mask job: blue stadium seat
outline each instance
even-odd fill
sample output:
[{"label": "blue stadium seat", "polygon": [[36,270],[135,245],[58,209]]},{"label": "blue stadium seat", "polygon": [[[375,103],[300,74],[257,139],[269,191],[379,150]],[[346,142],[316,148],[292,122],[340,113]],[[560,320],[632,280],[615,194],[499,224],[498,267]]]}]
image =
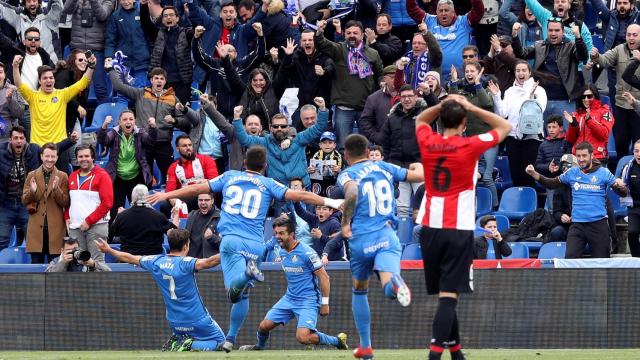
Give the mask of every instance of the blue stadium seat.
[{"label": "blue stadium seat", "polygon": [[12,229],[10,236],[9,244],[8,247],[13,247],[17,246],[17,231],[15,226],[13,226]]},{"label": "blue stadium seat", "polygon": [[264,226],[264,240],[266,241],[270,239],[273,235],[273,218],[271,217],[267,217],[269,218],[266,218]]},{"label": "blue stadium seat", "polygon": [[[506,216],[502,215],[493,215],[496,219],[498,230],[500,232],[504,234],[510,229],[510,222],[508,218]],[[476,227],[480,229],[480,223],[481,217],[478,217],[476,221]],[[473,236],[480,236],[484,233],[481,231],[475,231]]]},{"label": "blue stadium seat", "polygon": [[616,177],[620,177],[623,169],[626,164],[630,162],[633,158],[633,155],[626,155],[626,156],[621,157],[616,167],[615,174]]},{"label": "blue stadium seat", "polygon": [[526,245],[516,242],[510,242],[509,245],[510,246],[512,250],[512,254],[509,256],[503,257],[503,259],[528,259],[529,257],[529,249]]},{"label": "blue stadium seat", "polygon": [[488,188],[477,186],[476,189],[476,217],[481,216],[489,214],[492,210],[492,199],[491,192]]},{"label": "blue stadium seat", "polygon": [[[117,263],[118,261],[115,257],[109,254],[105,254],[105,262],[108,263]],[[119,251],[121,248],[121,244],[110,244],[110,247],[114,249]]]},{"label": "blue stadium seat", "polygon": [[164,185],[165,179],[163,178],[159,168],[156,162],[154,160],[153,167],[153,177],[155,178],[156,182],[154,186],[151,188],[155,189],[159,189]]},{"label": "blue stadium seat", "polygon": [[614,210],[614,214],[616,218],[619,218],[627,216],[628,212],[628,208],[625,206],[621,205],[620,201],[620,197],[611,189],[610,188],[607,190],[607,194],[612,204],[613,210]]},{"label": "blue stadium seat", "polygon": [[31,264],[31,259],[30,255],[26,251],[26,247],[9,247],[0,251],[0,264]]},{"label": "blue stadium seat", "polygon": [[607,153],[609,157],[609,161],[611,162],[616,161],[617,157],[617,152],[615,146],[615,141],[613,136],[613,132],[611,131],[608,139],[607,146]]},{"label": "blue stadium seat", "polygon": [[548,242],[550,243],[543,244],[539,251],[538,255],[538,259],[551,259],[555,258],[564,259],[566,251],[566,242]]},{"label": "blue stadium seat", "polygon": [[197,101],[192,101],[190,102],[190,106],[192,110],[197,111],[201,108],[201,104],[199,100]]},{"label": "blue stadium seat", "polygon": [[[611,104],[610,97],[605,95],[601,95],[600,98],[600,102],[603,104],[605,104],[611,108]],[[612,108],[611,110],[613,110]]]},{"label": "blue stadium seat", "polygon": [[542,243],[541,241],[524,241],[518,243],[525,245],[529,250],[530,253],[533,250],[539,250],[543,244]]},{"label": "blue stadium seat", "polygon": [[119,102],[114,102],[110,103],[106,103],[98,105],[95,110],[92,120],[91,126],[87,126],[82,132],[96,132],[102,125],[106,116],[111,115],[113,119],[109,126],[112,127],[116,125],[118,121],[120,115],[123,110],[127,109],[127,104]]},{"label": "blue stadium seat", "polygon": [[526,215],[536,210],[537,204],[537,195],[534,189],[530,187],[513,187],[504,191],[500,200],[500,203],[498,211],[494,212],[494,215],[503,215],[507,217],[511,220],[521,221]]},{"label": "blue stadium seat", "polygon": [[407,217],[400,218],[397,230],[397,235],[402,246],[412,243],[412,239],[414,223],[412,218]]},{"label": "blue stadium seat", "polygon": [[179,136],[186,133],[182,132],[184,131],[174,130],[173,135],[172,142],[171,144],[174,150],[173,156],[174,160],[176,160],[180,158],[180,155],[178,149],[175,145],[175,141],[177,138]]},{"label": "blue stadium seat", "polygon": [[403,251],[402,254],[401,260],[422,260],[422,257],[420,244],[414,243],[406,246]]},{"label": "blue stadium seat", "polygon": [[502,191],[513,186],[513,181],[511,176],[509,164],[507,156],[498,156],[494,166],[498,169],[499,175],[495,180],[496,186],[499,191]]},{"label": "blue stadium seat", "polygon": [[68,45],[64,47],[63,51],[63,55],[64,59],[67,59],[70,54],[71,54],[71,50],[69,45]]}]

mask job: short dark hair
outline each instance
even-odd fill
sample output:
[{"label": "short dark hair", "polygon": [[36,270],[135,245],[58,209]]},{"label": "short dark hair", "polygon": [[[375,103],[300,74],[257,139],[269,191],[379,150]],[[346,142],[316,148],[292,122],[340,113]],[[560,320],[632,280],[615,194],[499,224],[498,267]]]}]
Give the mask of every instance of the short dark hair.
[{"label": "short dark hair", "polygon": [[368,148],[369,143],[366,137],[362,135],[358,134],[351,134],[345,139],[344,146],[345,153],[348,153],[351,157],[355,158],[364,157]]},{"label": "short dark hair", "polygon": [[440,114],[440,119],[444,128],[447,129],[454,129],[461,125],[466,118],[467,114],[466,110],[458,103],[454,101],[446,101],[442,103]]},{"label": "short dark hair", "polygon": [[32,27],[34,26],[27,28],[24,33],[25,38],[26,36],[26,34],[30,32],[38,32],[36,33],[40,34],[40,30],[36,27]]},{"label": "short dark hair", "polygon": [[96,152],[94,146],[91,144],[83,143],[78,145],[77,145],[76,149],[75,147],[74,153],[77,158],[79,151],[86,150],[90,150],[91,156],[94,161],[96,157]]},{"label": "short dark hair", "polygon": [[37,68],[38,78],[39,79],[41,78],[43,74],[44,74],[47,72],[51,72],[55,73],[54,68],[51,67],[47,65],[42,65]]},{"label": "short dark hair", "polygon": [[563,127],[563,118],[561,115],[557,114],[552,114],[554,115],[550,115],[546,122],[546,124],[552,123],[556,123],[559,125],[557,126]]},{"label": "short dark hair", "polygon": [[303,183],[304,185],[304,180],[300,177],[294,177],[289,180],[289,184],[290,184],[294,181],[299,181]]},{"label": "short dark hair", "polygon": [[466,70],[466,67],[471,66],[475,67],[477,71],[481,71],[482,67],[482,66],[478,61],[474,60],[469,62],[464,65],[463,72]]},{"label": "short dark hair", "polygon": [[497,221],[496,217],[492,215],[484,215],[480,220],[480,227],[484,228],[489,221]]},{"label": "short dark hair", "polygon": [[185,229],[171,229],[167,232],[169,247],[170,251],[181,251],[184,246],[190,241],[190,232]]},{"label": "short dark hair", "polygon": [[58,147],[55,143],[49,142],[48,142],[41,146],[43,153],[45,149],[53,150],[57,153],[59,152]]},{"label": "short dark hair", "polygon": [[165,77],[165,79],[167,78],[167,74],[166,70],[160,67],[155,67],[150,71],[149,76],[150,80],[153,76],[157,75],[161,75]]},{"label": "short dark hair", "polygon": [[589,154],[593,154],[594,150],[593,146],[591,143],[585,141],[578,143],[576,146],[576,152],[579,150],[588,150]]},{"label": "short dark hair", "polygon": [[410,91],[415,92],[413,88],[410,84],[405,84],[401,86],[398,92],[398,94],[399,94],[404,91]]},{"label": "short dark hair", "polygon": [[287,117],[284,115],[280,113],[276,113],[276,114],[272,116],[271,121],[272,122],[274,121],[272,120],[279,119],[283,119],[288,122]]},{"label": "short dark hair", "polygon": [[347,21],[344,27],[345,30],[351,27],[356,27],[360,28],[361,31],[364,32],[364,28],[362,23],[360,21],[354,20],[350,20],[348,21]]},{"label": "short dark hair", "polygon": [[124,110],[120,113],[119,118],[120,119],[122,118],[123,114],[130,113],[134,115],[135,118],[135,113],[130,109],[126,109]]},{"label": "short dark hair", "polygon": [[379,145],[372,145],[371,147],[370,145],[369,151],[378,151],[382,154],[384,154],[384,149]]},{"label": "short dark hair", "polygon": [[530,63],[528,61],[521,59],[520,59],[516,61],[514,67],[514,71],[517,66],[523,64],[527,65],[529,72],[532,72],[532,68]]},{"label": "short dark hair", "polygon": [[479,52],[479,50],[477,46],[473,45],[468,45],[464,47],[463,46],[462,53],[465,53],[463,52],[471,50],[474,51],[477,55]]},{"label": "short dark hair", "polygon": [[261,146],[257,145],[249,148],[246,153],[245,158],[246,166],[247,170],[258,172],[262,171],[266,167],[267,159],[267,153],[265,148]]},{"label": "short dark hair", "polygon": [[393,25],[392,22],[391,16],[389,14],[385,13],[380,13],[376,18],[376,20],[382,17],[386,18],[391,26]]},{"label": "short dark hair", "polygon": [[286,214],[282,214],[274,220],[273,225],[273,230],[277,227],[285,227],[288,233],[294,233],[295,235],[295,224],[293,220]]},{"label": "short dark hair", "polygon": [[175,146],[177,147],[181,140],[183,139],[187,139],[191,140],[191,139],[188,134],[182,134],[178,136],[177,136],[175,140]]},{"label": "short dark hair", "polygon": [[0,63],[0,68],[3,68],[1,69],[6,70],[5,64],[1,62]]},{"label": "short dark hair", "polygon": [[74,237],[64,237],[62,246],[64,249],[64,246],[71,245],[79,244],[79,241]]},{"label": "short dark hair", "polygon": [[173,10],[175,13],[177,17],[179,15],[178,11],[176,7],[172,6],[168,5],[170,6],[164,6],[161,12],[161,15],[162,17],[167,10]]},{"label": "short dark hair", "polygon": [[13,125],[9,133],[10,138],[14,132],[17,132],[22,134],[22,135],[26,136],[26,129],[20,125]]},{"label": "short dark hair", "polygon": [[240,8],[251,9],[255,9],[255,2],[252,0],[241,0],[238,4],[238,9]]}]

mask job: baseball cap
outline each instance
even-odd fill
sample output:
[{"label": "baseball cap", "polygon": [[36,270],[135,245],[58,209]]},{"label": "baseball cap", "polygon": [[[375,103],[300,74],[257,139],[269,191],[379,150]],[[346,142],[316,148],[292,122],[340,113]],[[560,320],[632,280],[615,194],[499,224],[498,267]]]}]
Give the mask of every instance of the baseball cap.
[{"label": "baseball cap", "polygon": [[384,67],[383,71],[383,75],[394,75],[397,69],[398,68],[394,65],[389,65],[385,67]]},{"label": "baseball cap", "polygon": [[567,163],[572,165],[576,165],[578,164],[578,160],[577,159],[574,155],[570,154],[565,154],[561,157],[560,162],[563,163]]},{"label": "baseball cap", "polygon": [[327,131],[326,131],[322,133],[320,137],[320,141],[327,140],[334,141],[334,142],[336,141],[336,137],[334,133]]}]

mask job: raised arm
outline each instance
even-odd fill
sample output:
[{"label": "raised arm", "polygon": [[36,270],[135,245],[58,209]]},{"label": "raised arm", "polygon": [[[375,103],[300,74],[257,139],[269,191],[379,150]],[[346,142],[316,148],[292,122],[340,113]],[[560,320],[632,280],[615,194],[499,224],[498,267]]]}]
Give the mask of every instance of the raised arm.
[{"label": "raised arm", "polygon": [[211,268],[216,266],[220,264],[220,254],[217,254],[210,257],[196,260],[195,266],[195,270],[198,271]]},{"label": "raised arm", "polygon": [[467,14],[467,18],[469,25],[473,26],[479,23],[482,18],[484,14],[484,5],[482,0],[471,0],[471,9]]},{"label": "raised arm", "polygon": [[562,182],[561,182],[559,177],[549,178],[542,175],[536,171],[533,165],[528,165],[524,171],[529,175],[535,180],[547,188],[553,189],[558,188],[562,186]]},{"label": "raised arm", "polygon": [[310,204],[318,206],[328,206],[338,210],[343,201],[339,200],[320,197],[319,195],[310,192],[294,190],[289,189],[285,193],[285,200],[297,201],[301,201]]},{"label": "raised arm", "polygon": [[200,194],[211,193],[211,190],[209,186],[209,182],[200,183],[191,185],[175,190],[165,193],[159,192],[149,195],[145,200],[151,204],[155,204],[159,202],[164,200],[180,198],[180,199],[191,198],[195,197]]},{"label": "raised arm", "polygon": [[420,8],[417,3],[416,0],[406,0],[406,7],[408,15],[418,24],[424,21],[426,15],[427,15],[425,11]]},{"label": "raised arm", "polygon": [[95,240],[97,246],[100,251],[106,254],[110,254],[120,261],[134,265],[140,265],[141,256],[133,255],[129,253],[121,251],[116,250],[110,247],[108,243],[104,239],[98,238],[100,239]]},{"label": "raised arm", "polygon": [[23,56],[19,55],[16,55],[13,60],[12,64],[13,70],[13,75],[14,83],[17,88],[20,88],[22,83],[20,74],[20,70],[19,66],[23,59]]}]

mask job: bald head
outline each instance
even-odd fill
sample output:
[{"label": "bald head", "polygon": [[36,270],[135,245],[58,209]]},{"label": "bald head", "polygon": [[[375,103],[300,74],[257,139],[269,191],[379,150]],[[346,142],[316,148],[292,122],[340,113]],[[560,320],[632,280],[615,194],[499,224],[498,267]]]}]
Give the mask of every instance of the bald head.
[{"label": "bald head", "polygon": [[626,42],[630,50],[637,50],[640,44],[640,25],[636,24],[631,24],[627,27],[626,36]]}]

